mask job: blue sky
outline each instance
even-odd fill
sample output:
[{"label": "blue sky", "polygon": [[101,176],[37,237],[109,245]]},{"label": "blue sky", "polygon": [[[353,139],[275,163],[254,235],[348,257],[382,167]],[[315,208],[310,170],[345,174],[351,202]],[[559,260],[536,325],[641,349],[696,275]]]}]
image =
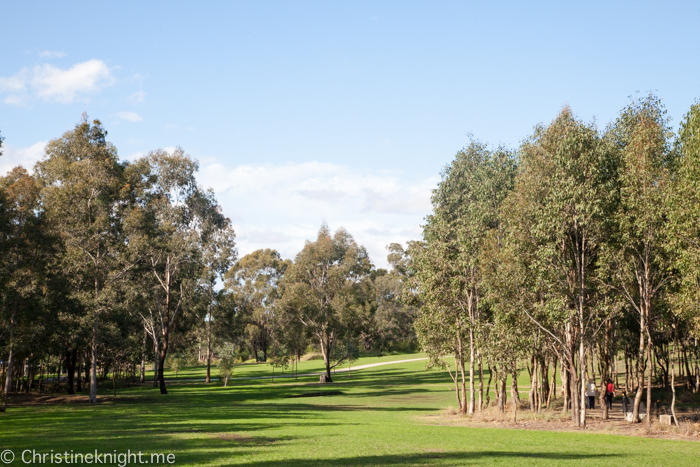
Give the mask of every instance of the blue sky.
[{"label": "blue sky", "polygon": [[219,201],[236,226],[241,254],[263,247],[275,248],[291,258],[326,220],[332,229],[343,225],[369,250],[376,264],[385,265],[385,244],[419,238],[421,221],[430,210],[429,196],[442,168],[467,141],[470,133],[482,141],[516,147],[537,123],[550,121],[566,103],[582,118],[606,125],[637,91],[658,93],[676,125],[700,93],[700,2],[312,2],[7,2],[2,3],[0,78],[0,130],[6,138],[0,173],[19,163],[31,166],[42,154],[44,144],[75,125],[83,111],[103,121],[122,158],[132,159],[153,149],[181,146],[201,163],[200,183],[215,189]]}]

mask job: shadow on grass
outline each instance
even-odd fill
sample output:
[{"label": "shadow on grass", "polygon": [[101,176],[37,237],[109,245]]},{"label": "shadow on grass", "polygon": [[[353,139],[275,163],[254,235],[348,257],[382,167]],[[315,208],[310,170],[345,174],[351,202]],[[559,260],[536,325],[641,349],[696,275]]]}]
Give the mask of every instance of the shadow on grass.
[{"label": "shadow on grass", "polygon": [[410,454],[376,455],[313,460],[303,459],[290,459],[282,462],[278,461],[263,461],[247,463],[239,465],[262,467],[285,465],[293,465],[297,467],[341,466],[354,465],[422,465],[438,464],[447,463],[452,464],[456,462],[462,465],[490,463],[499,460],[507,461],[515,465],[521,465],[516,461],[526,461],[530,464],[550,463],[555,464],[563,461],[588,462],[604,458],[612,460],[619,455],[541,452],[539,453],[512,451],[489,451],[467,452],[430,452]]}]

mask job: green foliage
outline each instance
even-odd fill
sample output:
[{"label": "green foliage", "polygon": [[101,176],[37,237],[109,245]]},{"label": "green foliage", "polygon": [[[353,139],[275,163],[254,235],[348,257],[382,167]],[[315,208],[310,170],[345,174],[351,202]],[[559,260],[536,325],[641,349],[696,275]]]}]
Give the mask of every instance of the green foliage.
[{"label": "green foliage", "polygon": [[343,229],[337,230],[332,236],[327,226],[323,224],[315,242],[308,242],[297,256],[294,263],[288,267],[281,285],[283,293],[279,311],[287,316],[286,320],[301,323],[307,336],[318,343],[326,365],[327,378],[330,379],[331,359],[334,345],[340,340],[357,335],[368,321],[370,314],[370,277],[371,265],[366,250],[357,244],[349,233]]}]

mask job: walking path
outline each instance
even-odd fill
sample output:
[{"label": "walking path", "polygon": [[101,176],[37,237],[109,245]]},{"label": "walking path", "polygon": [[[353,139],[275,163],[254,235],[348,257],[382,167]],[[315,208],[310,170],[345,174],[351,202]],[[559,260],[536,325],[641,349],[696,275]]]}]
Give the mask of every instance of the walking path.
[{"label": "walking path", "polygon": [[[420,358],[376,363],[361,365],[349,368],[343,368],[334,370],[334,373],[339,373],[364,369],[387,365],[419,361],[429,359],[426,357]],[[236,378],[230,378],[229,382],[233,381],[250,380],[259,380],[268,379],[304,377],[313,376],[319,376],[325,374],[325,370],[320,372],[306,373],[294,375],[295,374],[285,374],[273,376],[240,377]],[[179,382],[194,382],[205,381],[205,378],[199,378],[195,379],[188,379],[166,380],[166,383]],[[220,378],[211,378],[212,381],[218,381]]]}]

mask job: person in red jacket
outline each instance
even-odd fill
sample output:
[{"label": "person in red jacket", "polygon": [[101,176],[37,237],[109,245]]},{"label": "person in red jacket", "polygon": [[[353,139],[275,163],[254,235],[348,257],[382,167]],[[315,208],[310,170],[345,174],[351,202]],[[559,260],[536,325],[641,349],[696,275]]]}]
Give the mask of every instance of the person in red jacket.
[{"label": "person in red jacket", "polygon": [[605,399],[608,409],[612,409],[612,401],[615,393],[614,390],[614,386],[612,382],[612,380],[608,379],[606,383],[606,388]]}]

